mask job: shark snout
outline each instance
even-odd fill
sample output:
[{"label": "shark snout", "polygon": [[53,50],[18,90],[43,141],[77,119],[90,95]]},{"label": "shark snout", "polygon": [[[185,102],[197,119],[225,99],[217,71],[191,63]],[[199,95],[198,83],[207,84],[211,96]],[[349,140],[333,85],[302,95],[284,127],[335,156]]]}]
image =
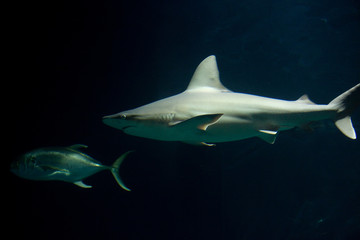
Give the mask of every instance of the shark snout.
[{"label": "shark snout", "polygon": [[113,119],[122,120],[126,119],[126,115],[121,113],[117,113],[119,114],[115,114],[106,116],[103,117],[103,121],[105,119]]},{"label": "shark snout", "polygon": [[121,130],[125,130],[127,128],[131,127],[131,126],[127,120],[127,116],[126,115],[122,113],[117,113],[119,114],[115,114],[106,116],[103,117],[102,121],[107,125]]}]

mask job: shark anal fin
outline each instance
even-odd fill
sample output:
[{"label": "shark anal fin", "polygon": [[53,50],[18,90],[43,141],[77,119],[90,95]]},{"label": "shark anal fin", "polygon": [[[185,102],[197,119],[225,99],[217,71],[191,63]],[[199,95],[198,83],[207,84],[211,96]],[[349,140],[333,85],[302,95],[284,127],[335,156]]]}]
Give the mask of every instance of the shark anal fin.
[{"label": "shark anal fin", "polygon": [[74,184],[80,187],[85,188],[92,188],[92,186],[90,185],[88,185],[84,183],[81,181],[75,181],[77,182],[73,182]]},{"label": "shark anal fin", "polygon": [[172,127],[183,128],[185,132],[186,131],[196,129],[203,131],[207,131],[205,130],[211,125],[216,123],[220,118],[223,114],[208,114],[206,115],[201,115],[188,119],[184,121],[180,121],[173,123],[171,123],[168,125]]}]

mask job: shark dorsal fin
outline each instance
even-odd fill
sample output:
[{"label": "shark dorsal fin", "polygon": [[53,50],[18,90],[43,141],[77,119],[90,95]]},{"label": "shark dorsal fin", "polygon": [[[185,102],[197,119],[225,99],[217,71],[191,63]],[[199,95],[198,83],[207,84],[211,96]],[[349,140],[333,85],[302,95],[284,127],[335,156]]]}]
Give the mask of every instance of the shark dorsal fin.
[{"label": "shark dorsal fin", "polygon": [[75,144],[68,147],[72,149],[80,152],[82,150],[80,149],[85,149],[89,147],[87,145],[79,144]]},{"label": "shark dorsal fin", "polygon": [[202,61],[199,65],[195,71],[189,84],[186,90],[186,91],[191,90],[192,90],[204,87],[212,88],[221,91],[230,91],[225,87],[223,86],[221,82],[219,77],[219,73],[216,61],[216,58],[213,54]]}]

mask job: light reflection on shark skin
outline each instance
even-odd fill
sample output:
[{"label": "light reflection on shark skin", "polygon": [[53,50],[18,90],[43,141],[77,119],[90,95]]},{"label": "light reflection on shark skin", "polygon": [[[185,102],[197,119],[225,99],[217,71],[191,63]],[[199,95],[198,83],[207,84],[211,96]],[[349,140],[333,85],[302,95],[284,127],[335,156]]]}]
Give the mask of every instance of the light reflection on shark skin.
[{"label": "light reflection on shark skin", "polygon": [[197,68],[186,90],[179,94],[150,103],[140,107],[104,117],[103,122],[110,126],[121,130],[130,135],[165,141],[180,141],[192,144],[211,146],[215,143],[241,140],[253,137],[258,137],[271,144],[275,142],[278,132],[305,125],[309,123],[328,119],[332,120],[340,131],[346,136],[352,139],[356,139],[356,134],[351,121],[350,114],[360,105],[360,83],[343,93],[328,104],[316,104],[310,101],[306,94],[295,101],[289,101],[233,92],[223,86],[220,80],[215,56],[212,55],[203,60]]}]

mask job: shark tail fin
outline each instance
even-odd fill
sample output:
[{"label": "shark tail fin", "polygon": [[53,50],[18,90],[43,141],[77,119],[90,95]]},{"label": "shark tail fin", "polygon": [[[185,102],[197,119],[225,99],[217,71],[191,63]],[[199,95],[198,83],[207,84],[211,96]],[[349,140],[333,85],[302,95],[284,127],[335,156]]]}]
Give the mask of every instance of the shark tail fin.
[{"label": "shark tail fin", "polygon": [[123,154],[118,158],[116,160],[113,164],[110,169],[112,174],[114,177],[119,186],[123,188],[123,189],[127,191],[131,191],[130,189],[126,187],[121,178],[119,173],[119,169],[122,163],[127,156],[129,154],[134,151],[129,151]]},{"label": "shark tail fin", "polygon": [[330,102],[329,105],[337,109],[337,114],[334,120],[337,127],[344,135],[352,139],[356,139],[356,134],[352,124],[351,117],[352,112],[360,105],[360,83],[355,86],[337,97]]}]

